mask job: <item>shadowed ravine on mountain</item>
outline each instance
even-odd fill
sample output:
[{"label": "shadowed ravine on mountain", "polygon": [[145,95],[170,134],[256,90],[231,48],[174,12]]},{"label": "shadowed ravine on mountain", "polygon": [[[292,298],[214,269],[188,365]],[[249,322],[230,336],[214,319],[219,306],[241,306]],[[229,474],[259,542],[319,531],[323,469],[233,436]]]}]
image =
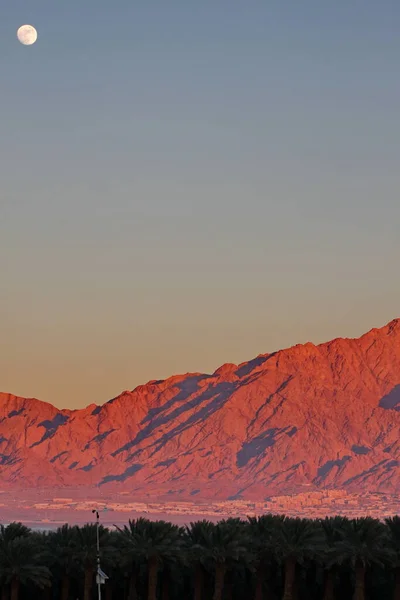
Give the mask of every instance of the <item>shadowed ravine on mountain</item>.
[{"label": "shadowed ravine on mountain", "polygon": [[310,343],[259,356],[241,365],[225,364],[212,374],[195,373],[151,382],[117,396],[102,406],[91,405],[81,410],[59,410],[47,403],[0,393],[0,469],[3,488],[46,486],[95,486],[101,484],[103,489],[135,491],[138,496],[188,499],[245,497],[251,499],[262,499],[273,494],[327,488],[396,492],[400,490],[400,321],[396,319],[383,328],[373,330],[356,340],[339,339],[317,346]]},{"label": "shadowed ravine on mountain", "polygon": [[390,393],[380,400],[379,405],[382,408],[395,410],[400,411],[400,385],[396,385]]}]

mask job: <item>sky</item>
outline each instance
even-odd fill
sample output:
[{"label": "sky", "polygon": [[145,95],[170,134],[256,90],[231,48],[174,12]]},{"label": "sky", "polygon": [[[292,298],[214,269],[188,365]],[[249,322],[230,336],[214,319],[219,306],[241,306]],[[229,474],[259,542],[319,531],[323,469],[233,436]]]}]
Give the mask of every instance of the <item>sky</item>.
[{"label": "sky", "polygon": [[[105,401],[148,380],[191,371],[212,372],[224,362],[242,362],[264,353],[305,341],[321,342],[338,336],[355,336],[400,316],[398,262],[400,251],[400,77],[400,3],[396,0],[301,0],[204,0],[198,2],[183,0],[67,0],[13,0],[0,6],[0,390],[72,408]],[[37,27],[39,36],[36,45],[24,48],[16,39],[16,29],[27,22]]]}]

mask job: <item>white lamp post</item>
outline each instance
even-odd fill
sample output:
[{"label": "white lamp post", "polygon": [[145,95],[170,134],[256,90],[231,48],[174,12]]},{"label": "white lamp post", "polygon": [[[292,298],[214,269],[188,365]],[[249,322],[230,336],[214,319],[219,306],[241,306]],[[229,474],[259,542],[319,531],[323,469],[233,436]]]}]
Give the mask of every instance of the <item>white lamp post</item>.
[{"label": "white lamp post", "polygon": [[97,549],[97,563],[96,580],[98,591],[98,600],[101,600],[101,585],[104,585],[108,577],[101,569],[100,564],[100,535],[99,537],[100,518],[99,511],[93,508],[92,513],[96,515],[96,527]]}]

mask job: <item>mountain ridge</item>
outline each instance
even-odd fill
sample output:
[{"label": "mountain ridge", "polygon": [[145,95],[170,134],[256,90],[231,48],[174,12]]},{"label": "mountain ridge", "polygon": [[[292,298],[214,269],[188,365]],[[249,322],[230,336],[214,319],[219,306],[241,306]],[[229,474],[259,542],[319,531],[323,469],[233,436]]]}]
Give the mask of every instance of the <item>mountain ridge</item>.
[{"label": "mountain ridge", "polygon": [[238,365],[226,362],[211,374],[189,373],[147,383],[125,391],[102,405],[92,404],[82,409],[60,409],[39,400],[0,393],[0,480],[3,487],[45,487],[99,486],[103,489],[129,490],[140,495],[183,499],[222,498],[263,498],[274,493],[294,493],[307,489],[336,488],[397,492],[400,488],[400,319],[395,319],[381,328],[373,328],[359,338],[339,338],[316,345],[309,342],[256,357]]}]

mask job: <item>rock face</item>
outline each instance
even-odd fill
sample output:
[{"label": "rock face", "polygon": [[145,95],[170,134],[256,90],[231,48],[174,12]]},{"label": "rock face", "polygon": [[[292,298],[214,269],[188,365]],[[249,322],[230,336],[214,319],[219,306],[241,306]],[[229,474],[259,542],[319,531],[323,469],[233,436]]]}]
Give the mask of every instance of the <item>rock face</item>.
[{"label": "rock face", "polygon": [[393,492],[400,491],[400,320],[395,320],[382,329],[374,329],[357,340],[339,339],[317,346],[310,343],[258,357],[242,365],[226,364],[211,375],[189,374],[149,383],[122,394],[101,406],[92,405],[82,410],[58,410],[50,404],[0,393],[0,488],[18,487],[99,486],[105,491],[125,490],[143,497],[196,500],[211,498],[263,499],[274,494],[335,487],[346,488],[350,491],[368,490]]}]

